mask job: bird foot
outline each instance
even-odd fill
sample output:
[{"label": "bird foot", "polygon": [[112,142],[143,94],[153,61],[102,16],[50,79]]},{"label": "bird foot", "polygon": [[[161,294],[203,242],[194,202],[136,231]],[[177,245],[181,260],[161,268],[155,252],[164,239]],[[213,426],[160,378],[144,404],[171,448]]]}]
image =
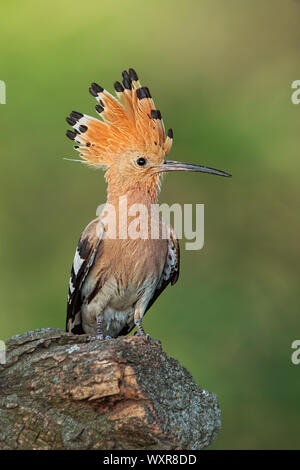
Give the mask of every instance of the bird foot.
[{"label": "bird foot", "polygon": [[154,343],[160,343],[160,341],[152,338],[149,335],[149,334],[138,332],[140,331],[136,331],[134,334],[134,336],[138,336],[144,338],[148,341],[150,342],[150,341]]},{"label": "bird foot", "polygon": [[102,334],[94,336],[88,336],[87,338],[87,342],[98,340],[107,340],[112,339],[112,336],[105,336]]}]

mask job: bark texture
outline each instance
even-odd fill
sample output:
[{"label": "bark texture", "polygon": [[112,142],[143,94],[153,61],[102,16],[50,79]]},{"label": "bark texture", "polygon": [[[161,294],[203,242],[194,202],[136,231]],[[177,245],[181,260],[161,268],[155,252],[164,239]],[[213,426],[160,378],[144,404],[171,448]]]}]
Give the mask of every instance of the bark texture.
[{"label": "bark texture", "polygon": [[6,364],[0,365],[0,449],[201,449],[212,443],[220,428],[220,412],[216,396],[198,387],[187,370],[174,359],[167,356],[159,344],[134,336],[102,341],[86,342],[86,335],[76,336],[54,329],[41,329],[13,337],[7,343]]}]

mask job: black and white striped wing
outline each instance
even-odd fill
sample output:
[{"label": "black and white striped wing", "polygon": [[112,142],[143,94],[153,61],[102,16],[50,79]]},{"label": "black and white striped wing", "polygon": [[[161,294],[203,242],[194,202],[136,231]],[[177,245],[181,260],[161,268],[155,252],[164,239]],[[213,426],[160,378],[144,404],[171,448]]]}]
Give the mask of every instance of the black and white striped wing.
[{"label": "black and white striped wing", "polygon": [[99,219],[95,219],[85,229],[79,241],[75,254],[71,271],[69,286],[67,309],[66,331],[76,334],[84,334],[81,317],[82,295],[82,286],[94,263],[97,252],[103,236],[103,225]]},{"label": "black and white striped wing", "polygon": [[161,278],[153,295],[149,302],[145,314],[159,296],[169,284],[174,285],[177,281],[179,276],[180,264],[180,251],[179,242],[172,227],[170,227],[170,235],[166,260],[163,272]]}]

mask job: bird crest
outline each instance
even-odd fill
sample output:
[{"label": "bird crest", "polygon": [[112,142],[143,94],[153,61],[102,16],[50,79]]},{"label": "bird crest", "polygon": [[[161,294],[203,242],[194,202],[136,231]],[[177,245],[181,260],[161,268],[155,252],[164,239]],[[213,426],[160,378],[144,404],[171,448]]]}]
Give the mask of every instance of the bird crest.
[{"label": "bird crest", "polygon": [[66,120],[73,127],[73,131],[67,130],[67,136],[78,144],[74,148],[79,152],[83,162],[98,167],[109,168],[114,162],[117,156],[133,152],[141,156],[150,155],[153,162],[161,164],[171,149],[173,136],[173,132],[170,128],[166,134],[160,111],[156,109],[148,87],[141,86],[137,74],[133,68],[122,73],[122,83],[117,80],[114,84],[117,98],[96,83],[92,83],[89,89],[90,93],[98,102],[95,107],[100,119],[89,116],[73,110]]}]

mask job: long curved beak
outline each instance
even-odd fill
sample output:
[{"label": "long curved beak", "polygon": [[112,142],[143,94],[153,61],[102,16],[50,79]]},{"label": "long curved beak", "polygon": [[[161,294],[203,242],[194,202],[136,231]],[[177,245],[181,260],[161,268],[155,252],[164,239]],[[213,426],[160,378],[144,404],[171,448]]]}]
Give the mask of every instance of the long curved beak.
[{"label": "long curved beak", "polygon": [[227,177],[231,177],[232,175],[226,172],[212,168],[204,166],[197,165],[184,163],[175,161],[165,161],[165,163],[164,164],[157,167],[157,171],[159,172],[178,171],[189,171],[206,173],[218,175]]}]

